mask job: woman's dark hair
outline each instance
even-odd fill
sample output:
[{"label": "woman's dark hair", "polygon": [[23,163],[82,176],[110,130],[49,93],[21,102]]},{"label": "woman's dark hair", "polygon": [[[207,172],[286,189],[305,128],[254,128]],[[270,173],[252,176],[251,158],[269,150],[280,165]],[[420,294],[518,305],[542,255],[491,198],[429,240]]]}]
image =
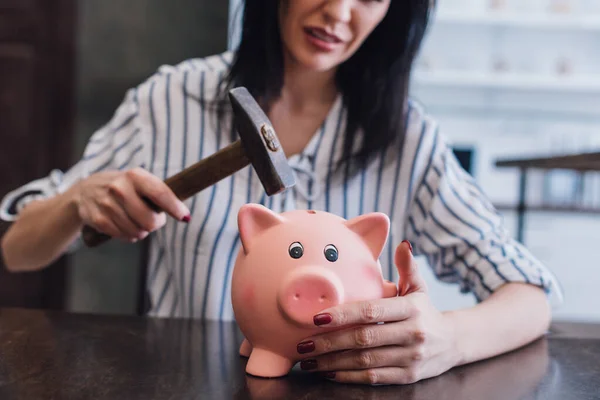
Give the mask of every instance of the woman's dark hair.
[{"label": "woman's dark hair", "polygon": [[[340,66],[336,78],[338,89],[342,94],[347,112],[347,119],[342,162],[354,160],[362,164],[396,140],[403,138],[406,129],[404,125],[411,69],[427,28],[430,11],[434,6],[432,0],[391,0],[388,12],[384,18],[353,56]],[[268,0],[245,0],[240,44],[236,50],[229,74],[225,81],[224,94],[232,87],[243,86],[265,107],[279,96],[283,83],[283,45],[280,34],[278,16],[280,1]],[[359,128],[366,133],[358,153],[352,153]]]}]

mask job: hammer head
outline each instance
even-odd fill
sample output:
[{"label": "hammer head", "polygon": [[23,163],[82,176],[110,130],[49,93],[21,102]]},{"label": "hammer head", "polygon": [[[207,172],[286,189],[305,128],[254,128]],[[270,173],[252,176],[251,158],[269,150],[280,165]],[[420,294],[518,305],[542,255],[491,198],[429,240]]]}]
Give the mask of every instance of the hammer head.
[{"label": "hammer head", "polygon": [[255,170],[267,194],[271,196],[287,189],[295,185],[294,173],[281,146],[277,136],[268,118],[248,90],[242,86],[229,91],[229,97],[234,115],[234,123],[247,157]]}]

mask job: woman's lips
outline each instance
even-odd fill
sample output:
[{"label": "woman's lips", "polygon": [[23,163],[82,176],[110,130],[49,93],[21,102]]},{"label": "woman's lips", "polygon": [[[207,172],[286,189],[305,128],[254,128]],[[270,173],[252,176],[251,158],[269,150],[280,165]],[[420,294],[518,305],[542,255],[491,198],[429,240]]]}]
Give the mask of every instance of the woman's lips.
[{"label": "woman's lips", "polygon": [[329,33],[324,29],[316,27],[308,27],[304,29],[310,34],[324,41],[331,43],[341,43],[342,41],[338,36]]},{"label": "woman's lips", "polygon": [[321,50],[326,51],[332,51],[343,42],[338,36],[331,34],[327,32],[322,28],[310,27],[306,27],[305,32],[307,38],[313,45]]}]

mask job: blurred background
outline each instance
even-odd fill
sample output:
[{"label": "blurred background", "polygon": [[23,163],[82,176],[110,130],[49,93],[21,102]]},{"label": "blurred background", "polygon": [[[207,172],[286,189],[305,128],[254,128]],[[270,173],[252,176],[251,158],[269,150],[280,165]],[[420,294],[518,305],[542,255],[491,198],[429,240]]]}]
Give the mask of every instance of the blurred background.
[{"label": "blurred background", "polygon": [[[464,167],[471,172],[504,216],[510,232],[521,239],[558,276],[565,292],[565,305],[554,313],[557,319],[575,321],[600,321],[600,260],[600,161],[596,155],[595,168],[549,168],[528,170],[524,181],[519,168],[499,168],[496,161],[600,152],[600,0],[440,0],[414,72],[411,93],[439,120]],[[233,48],[236,43],[240,1],[176,0],[0,0],[0,143],[0,196],[20,185],[48,173],[53,168],[66,169],[79,158],[90,135],[110,118],[128,88],[137,85],[164,64],[176,64],[188,58],[206,56]],[[55,263],[50,269],[36,274],[10,275],[0,268],[0,306],[50,307],[82,312],[121,314],[136,314],[144,248],[112,242],[95,250],[84,249]],[[475,304],[471,296],[460,295],[457,287],[437,283],[424,263],[422,270],[429,283],[434,302],[442,310]],[[527,210],[518,215],[521,189]]]},{"label": "blurred background", "polygon": [[[517,207],[519,203],[521,176],[518,168],[499,168],[494,164],[499,160],[521,159],[600,152],[600,0],[441,0],[413,76],[412,94],[440,121],[443,131],[449,136],[461,160],[503,215],[511,233],[522,240],[531,251],[550,267],[561,282],[565,293],[565,305],[554,313],[556,318],[574,320],[600,320],[598,285],[600,280],[600,171],[600,154],[595,156],[596,171],[580,171],[564,169],[532,169],[527,172],[524,190],[525,203],[528,209],[524,214],[522,229],[518,223]],[[457,297],[455,288],[438,284],[429,275],[436,303],[450,308],[472,303],[471,297]]]}]

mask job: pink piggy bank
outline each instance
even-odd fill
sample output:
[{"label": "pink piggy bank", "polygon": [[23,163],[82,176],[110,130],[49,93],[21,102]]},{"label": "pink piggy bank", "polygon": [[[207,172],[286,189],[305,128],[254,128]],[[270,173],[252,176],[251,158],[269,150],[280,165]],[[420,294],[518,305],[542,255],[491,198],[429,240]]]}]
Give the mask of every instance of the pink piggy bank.
[{"label": "pink piggy bank", "polygon": [[324,309],[344,303],[395,296],[398,288],[392,283],[384,280],[378,258],[387,240],[390,224],[388,217],[381,213],[371,213],[347,220],[330,213],[314,211],[292,211],[278,214],[261,205],[247,204],[240,209],[238,216],[238,225],[242,245],[234,267],[232,279],[232,304],[237,323],[245,337],[240,349],[240,354],[249,358],[246,368],[248,374],[260,377],[279,377],[288,374],[294,364],[302,359],[295,348],[299,342],[308,337],[327,330],[314,325],[313,317]]}]

